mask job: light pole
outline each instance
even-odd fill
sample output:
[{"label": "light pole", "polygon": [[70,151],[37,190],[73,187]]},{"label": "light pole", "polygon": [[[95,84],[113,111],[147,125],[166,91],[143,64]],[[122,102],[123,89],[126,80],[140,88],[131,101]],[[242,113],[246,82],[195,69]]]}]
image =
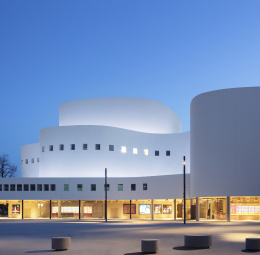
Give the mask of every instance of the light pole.
[{"label": "light pole", "polygon": [[185,160],[185,156],[183,156],[183,185],[184,193],[183,191],[184,201],[184,224],[186,224],[186,185],[185,170],[185,162],[186,164]]},{"label": "light pole", "polygon": [[107,223],[107,168],[105,168],[105,220]]}]

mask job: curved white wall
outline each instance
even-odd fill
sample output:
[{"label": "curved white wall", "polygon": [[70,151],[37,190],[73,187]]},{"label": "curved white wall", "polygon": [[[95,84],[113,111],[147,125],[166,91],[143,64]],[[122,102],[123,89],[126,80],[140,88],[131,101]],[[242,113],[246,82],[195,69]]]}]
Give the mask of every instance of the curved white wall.
[{"label": "curved white wall", "polygon": [[215,91],[199,95],[192,100],[191,107],[191,196],[195,197],[212,196],[260,196],[259,180],[260,162],[259,158],[260,152],[260,87],[252,88],[240,88]]},{"label": "curved white wall", "polygon": [[[187,157],[187,172],[189,172],[189,132],[177,134],[150,134],[117,128],[100,126],[65,126],[61,127],[51,127],[40,130],[40,148],[45,147],[45,152],[40,152],[40,160],[39,177],[104,177],[104,168],[108,168],[110,177],[132,177],[162,175],[175,174],[182,173],[182,159],[185,154]],[[127,153],[121,153],[121,146],[126,146]],[[95,144],[101,144],[101,150],[95,150]],[[59,151],[59,145],[64,143],[64,151]],[[88,150],[82,150],[83,144],[88,144]],[[138,148],[138,155],[133,154],[133,148]],[[109,145],[114,145],[114,151],[109,151]],[[148,149],[148,156],[144,155],[144,149]],[[70,149],[71,144],[75,144],[75,150]],[[171,155],[166,157],[166,150],[170,151]],[[49,151],[49,145],[53,145],[53,151]],[[159,156],[155,156],[155,150],[159,150]]]},{"label": "curved white wall", "polygon": [[160,133],[164,134],[181,132],[181,122],[179,118],[171,109],[160,103],[152,100],[136,98],[98,98],[94,99],[89,99],[77,100],[63,103],[60,105],[59,116],[59,126],[88,125],[95,125],[117,127],[141,132],[152,133]]}]

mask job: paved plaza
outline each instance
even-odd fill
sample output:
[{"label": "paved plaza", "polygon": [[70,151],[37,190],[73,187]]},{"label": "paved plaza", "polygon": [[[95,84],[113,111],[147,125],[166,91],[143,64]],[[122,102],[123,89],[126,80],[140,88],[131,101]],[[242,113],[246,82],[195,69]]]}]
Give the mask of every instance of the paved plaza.
[{"label": "paved plaza", "polygon": [[[170,254],[174,255],[223,254],[244,254],[253,252],[246,251],[244,242],[246,237],[260,237],[260,222],[200,222],[188,221],[186,225],[179,221],[110,221],[106,223],[102,221],[70,220],[16,220],[0,219],[0,255],[37,254],[75,254],[102,255],[137,255],[141,254],[141,239],[150,239],[152,238],[160,240],[160,251],[156,254],[166,255]],[[183,247],[184,241],[184,234],[190,234],[192,233],[204,233],[213,235],[213,246],[209,249],[186,249]],[[58,237],[61,236],[67,236],[71,237],[71,249],[66,251],[53,251],[51,248],[51,237]]]}]

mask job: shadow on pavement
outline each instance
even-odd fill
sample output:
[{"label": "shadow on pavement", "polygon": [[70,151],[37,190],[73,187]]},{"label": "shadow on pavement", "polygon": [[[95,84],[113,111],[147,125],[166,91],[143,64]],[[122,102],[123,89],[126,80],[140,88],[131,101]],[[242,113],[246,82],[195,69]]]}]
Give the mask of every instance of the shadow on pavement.
[{"label": "shadow on pavement", "polygon": [[208,248],[191,248],[184,246],[180,246],[176,247],[173,247],[174,250],[199,250],[210,249]]},{"label": "shadow on pavement", "polygon": [[42,253],[55,252],[53,251],[57,252],[54,250],[36,250],[32,251],[28,251],[24,253]]},{"label": "shadow on pavement", "polygon": [[241,252],[248,253],[255,253],[260,251],[256,250],[251,250],[243,249],[245,250],[241,250]]},{"label": "shadow on pavement", "polygon": [[123,255],[143,255],[147,253],[139,252],[135,252],[133,253],[126,253]]}]

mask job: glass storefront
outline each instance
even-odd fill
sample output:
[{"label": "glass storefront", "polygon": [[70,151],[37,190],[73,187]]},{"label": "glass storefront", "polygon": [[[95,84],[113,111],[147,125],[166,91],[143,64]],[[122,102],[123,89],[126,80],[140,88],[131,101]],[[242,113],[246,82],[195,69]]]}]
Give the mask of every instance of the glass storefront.
[{"label": "glass storefront", "polygon": [[104,201],[82,200],[80,205],[80,209],[81,213],[80,218],[85,219],[100,219],[104,218],[104,209],[105,211]]},{"label": "glass storefront", "polygon": [[162,199],[158,200],[154,200],[153,203],[153,209],[154,219],[174,219],[174,200],[172,199]]},{"label": "glass storefront", "polygon": [[53,219],[58,218],[74,219],[78,219],[79,217],[79,200],[56,200],[51,202],[51,216]]},{"label": "glass storefront", "polygon": [[199,199],[199,203],[200,209],[199,207],[200,214],[199,216],[200,220],[226,220],[227,218],[227,199],[225,198],[211,197],[209,198],[201,198]]},{"label": "glass storefront", "polygon": [[260,197],[231,197],[230,200],[230,219],[233,220],[260,220]]},{"label": "glass storefront", "polygon": [[50,218],[50,201],[48,200],[24,200],[23,204],[24,206],[24,218],[44,218]]},{"label": "glass storefront", "polygon": [[0,200],[0,217],[16,218],[21,219],[22,217],[22,201],[20,200]]}]

